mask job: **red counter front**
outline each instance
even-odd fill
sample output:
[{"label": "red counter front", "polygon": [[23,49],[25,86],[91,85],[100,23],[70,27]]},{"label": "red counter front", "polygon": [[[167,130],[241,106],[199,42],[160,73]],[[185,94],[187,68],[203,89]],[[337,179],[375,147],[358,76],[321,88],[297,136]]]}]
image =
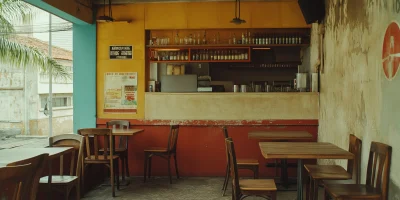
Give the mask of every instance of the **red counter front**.
[{"label": "red counter front", "polygon": [[[231,122],[233,121],[204,121],[200,120],[188,121],[148,120],[130,120],[132,127],[144,129],[144,132],[131,137],[129,141],[129,164],[131,176],[143,176],[144,154],[144,149],[157,146],[166,147],[170,124],[180,124],[177,152],[178,165],[179,171],[181,176],[191,177],[200,176],[224,176],[226,165],[224,138],[222,131],[222,126],[227,125],[229,134],[234,140],[238,158],[251,158],[258,159],[260,163],[260,177],[275,176],[275,170],[264,167],[267,162],[261,154],[257,140],[252,140],[248,139],[248,132],[256,130],[274,130],[307,131],[313,135],[312,141],[317,141],[318,120],[275,120]],[[164,159],[158,158],[154,158],[153,163],[152,175],[157,176],[167,176],[167,163]],[[97,119],[97,127],[105,127],[105,123],[112,119]],[[289,176],[295,176],[295,171],[294,169],[289,172]],[[240,174],[246,176],[250,176],[251,172],[243,172]],[[175,169],[171,168],[174,175]]]}]

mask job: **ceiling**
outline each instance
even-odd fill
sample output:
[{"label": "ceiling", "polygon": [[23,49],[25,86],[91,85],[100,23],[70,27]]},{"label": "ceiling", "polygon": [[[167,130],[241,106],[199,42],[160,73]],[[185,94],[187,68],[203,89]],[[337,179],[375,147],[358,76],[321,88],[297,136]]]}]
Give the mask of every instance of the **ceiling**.
[{"label": "ceiling", "polygon": [[[233,2],[236,0],[111,0],[112,4],[120,4],[139,3],[153,3],[172,2],[206,2],[229,1]],[[274,2],[294,1],[297,1],[295,0],[241,0],[241,2],[251,1],[255,1]],[[94,0],[94,4],[103,4],[104,2],[104,0]],[[108,0],[105,0],[106,4],[108,4]]]}]

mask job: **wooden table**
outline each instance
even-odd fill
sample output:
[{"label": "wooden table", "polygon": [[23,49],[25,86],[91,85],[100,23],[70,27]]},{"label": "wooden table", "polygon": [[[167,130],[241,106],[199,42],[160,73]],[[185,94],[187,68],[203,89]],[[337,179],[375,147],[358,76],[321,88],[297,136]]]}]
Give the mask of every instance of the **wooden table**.
[{"label": "wooden table", "polygon": [[[129,136],[133,136],[140,133],[144,132],[144,130],[142,129],[112,129],[112,133],[113,135],[112,140],[114,148],[114,152],[115,150],[115,136],[126,136],[127,138],[127,143],[129,140]],[[126,170],[122,170],[122,181],[121,185],[129,185],[129,182],[126,182],[125,184],[125,171]],[[125,166],[122,166],[122,169],[124,169]],[[129,144],[127,147],[128,148]],[[128,149],[127,150],[128,152]]]},{"label": "wooden table", "polygon": [[354,159],[354,154],[340,148],[330,143],[303,142],[260,142],[259,144],[263,157],[267,159],[298,159],[297,184],[297,200],[303,200],[303,182],[302,178],[303,160],[306,159]]},{"label": "wooden table", "polygon": [[312,139],[312,135],[306,131],[252,131],[248,133],[248,138],[251,139],[264,140],[279,141],[298,140],[307,140]]},{"label": "wooden table", "polygon": [[8,164],[23,160],[24,160],[43,154],[49,154],[48,160],[49,172],[48,177],[49,175],[48,181],[48,185],[49,189],[48,194],[48,199],[51,199],[51,195],[52,187],[51,183],[52,181],[52,160],[57,158],[63,155],[70,153],[74,150],[72,147],[49,147],[47,148],[22,148],[8,149],[0,150],[0,166],[7,166]]},{"label": "wooden table", "polygon": [[[248,139],[265,140],[277,142],[287,142],[293,140],[311,140],[313,137],[309,132],[305,131],[290,131],[270,130],[264,130],[260,131],[252,131],[248,133]],[[275,169],[275,176],[277,176],[278,172],[278,168],[281,168],[280,172],[280,177],[282,186],[286,189],[285,190],[289,188],[288,167],[297,167],[297,165],[290,165],[287,163],[287,159],[281,159],[279,165],[276,159],[274,163],[267,163],[266,167],[274,167]]]}]

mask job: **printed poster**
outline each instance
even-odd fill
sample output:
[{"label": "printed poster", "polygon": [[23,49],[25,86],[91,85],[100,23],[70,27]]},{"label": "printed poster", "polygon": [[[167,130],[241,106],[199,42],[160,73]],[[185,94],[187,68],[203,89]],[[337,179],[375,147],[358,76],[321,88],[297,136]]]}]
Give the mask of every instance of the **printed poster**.
[{"label": "printed poster", "polygon": [[137,72],[106,72],[105,75],[104,88],[105,92],[104,107],[104,113],[137,113]]}]

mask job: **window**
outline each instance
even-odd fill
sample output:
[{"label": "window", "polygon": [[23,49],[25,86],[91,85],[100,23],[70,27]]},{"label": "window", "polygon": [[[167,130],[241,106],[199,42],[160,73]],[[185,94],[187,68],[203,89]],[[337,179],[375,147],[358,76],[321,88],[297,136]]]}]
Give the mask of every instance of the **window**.
[{"label": "window", "polygon": [[[55,97],[53,96],[52,100],[52,104],[53,108],[62,107],[71,107],[72,105],[72,97]],[[41,107],[42,109],[46,107],[45,106],[47,102],[48,97],[47,95],[43,97],[41,97]]]}]

